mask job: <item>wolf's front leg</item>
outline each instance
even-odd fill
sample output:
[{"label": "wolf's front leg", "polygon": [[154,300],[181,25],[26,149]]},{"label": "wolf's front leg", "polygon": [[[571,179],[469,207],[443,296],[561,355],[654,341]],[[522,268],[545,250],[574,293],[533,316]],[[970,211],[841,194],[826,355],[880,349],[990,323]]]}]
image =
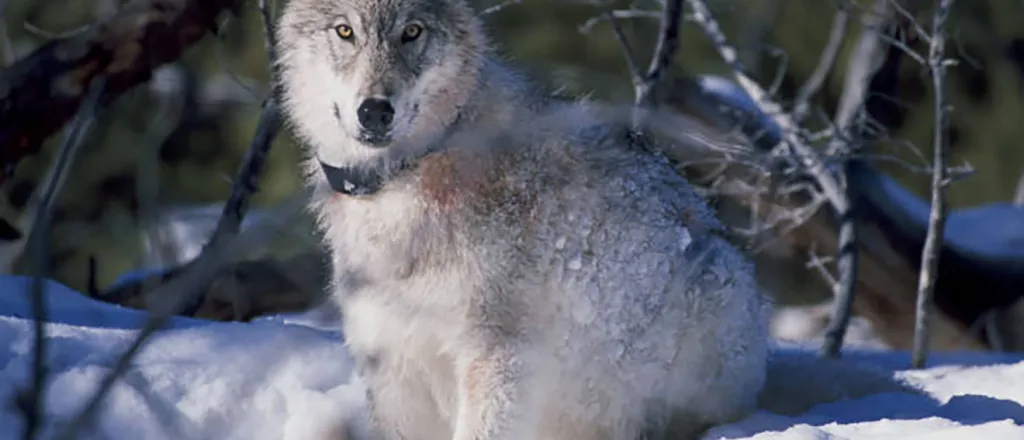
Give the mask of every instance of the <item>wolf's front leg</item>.
[{"label": "wolf's front leg", "polygon": [[533,387],[527,385],[528,362],[523,358],[521,351],[507,347],[487,349],[483,352],[460,359],[458,363],[458,408],[453,440],[513,440],[533,438],[540,412],[532,400],[535,395],[527,395]]}]

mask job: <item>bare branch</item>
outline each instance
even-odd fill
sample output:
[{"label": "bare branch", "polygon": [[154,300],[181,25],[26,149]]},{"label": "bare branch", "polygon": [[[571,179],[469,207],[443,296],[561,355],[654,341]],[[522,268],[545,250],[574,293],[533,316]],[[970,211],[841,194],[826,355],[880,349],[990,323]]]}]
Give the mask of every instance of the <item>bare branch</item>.
[{"label": "bare branch", "polygon": [[[231,243],[238,234],[243,219],[247,211],[251,195],[256,191],[270,147],[282,124],[281,112],[272,93],[264,104],[252,143],[240,166],[235,179],[230,197],[224,205],[222,215],[211,237],[202,250],[198,258],[187,264],[181,276],[156,289],[152,297],[163,300],[157,303],[151,315],[130,346],[118,359],[114,367],[102,381],[82,411],[62,431],[58,439],[71,439],[82,429],[90,424],[98,411],[103,400],[116,382],[130,366],[132,361],[154,333],[165,326],[171,318],[190,305],[194,303],[216,275],[222,263],[228,260],[231,254]],[[272,33],[272,23],[264,23],[266,32]],[[264,7],[264,18],[270,18]]]},{"label": "bare branch", "polygon": [[643,78],[637,65],[634,53],[617,20],[614,16],[608,15],[607,18],[612,27],[616,39],[619,44],[627,63],[627,68],[630,74],[632,85],[636,88],[640,87],[643,81]]},{"label": "bare branch", "polygon": [[593,28],[598,23],[603,20],[613,21],[617,19],[636,19],[640,18],[655,19],[661,18],[662,14],[655,11],[629,9],[611,10],[589,19],[579,26],[578,31],[586,35],[591,32]]},{"label": "bare branch", "polygon": [[23,23],[23,29],[29,34],[41,39],[49,41],[59,39],[70,38],[80,34],[90,29],[91,25],[86,25],[64,32],[52,32],[35,25],[27,21]]},{"label": "bare branch", "polygon": [[833,19],[829,37],[818,64],[808,79],[797,93],[793,112],[793,116],[796,121],[801,121],[807,115],[811,99],[820,89],[825,82],[834,65],[838,53],[842,46],[847,30],[849,19],[850,0],[840,0],[838,9]]},{"label": "bare branch", "polygon": [[231,256],[231,241],[237,234],[248,207],[248,198],[254,193],[265,162],[267,152],[281,125],[280,112],[275,100],[271,98],[266,101],[250,150],[244,158],[230,196],[224,207],[224,211],[215,231],[198,258],[187,264],[182,275],[157,289],[152,294],[153,298],[170,300],[160,302],[129,348],[119,358],[111,372],[105,377],[85,408],[64,430],[59,439],[70,439],[76,432],[89,424],[99,409],[100,404],[120,376],[127,370],[135,356],[154,333],[165,326],[170,319],[191,304],[196,303],[196,298],[216,275],[219,267]]},{"label": "bare branch", "polygon": [[789,4],[788,0],[765,0],[756,5],[750,4],[751,8],[756,8],[750,16],[751,20],[741,28],[737,44],[741,49],[740,59],[748,66],[755,66],[760,65],[762,53],[761,49],[765,42],[769,39],[768,35],[776,24],[782,12]]},{"label": "bare branch", "polygon": [[775,74],[770,84],[767,89],[769,96],[776,95],[784,82],[786,73],[789,69],[789,57],[787,52],[782,48],[774,46],[769,46],[765,50],[777,59],[778,64],[775,70]]},{"label": "bare branch", "polygon": [[[234,183],[231,195],[223,207],[222,215],[212,236],[203,249],[203,254],[212,253],[215,248],[227,247],[230,242],[238,233],[248,207],[249,199],[256,191],[269,149],[281,126],[282,122],[279,106],[274,97],[269,97],[265,103],[260,118],[259,124],[250,149],[244,158]],[[203,260],[202,254],[197,260]]]},{"label": "bare branch", "polygon": [[911,48],[907,41],[902,40],[890,37],[891,36],[882,36],[890,44],[900,49],[905,54],[913,59],[920,64],[927,65],[927,61],[926,56],[922,55]]},{"label": "bare branch", "polygon": [[507,7],[521,3],[522,0],[506,0],[487,8],[482,11],[480,15],[488,15],[496,13],[506,8]]},{"label": "bare branch", "polygon": [[23,157],[36,153],[44,140],[58,130],[75,115],[93,78],[105,77],[104,95],[100,99],[101,104],[109,102],[135,86],[149,79],[154,69],[179,58],[184,50],[216,27],[217,18],[226,12],[236,10],[245,0],[142,0],[127,4],[112,18],[71,37],[52,41],[0,73],[0,184],[8,177],[9,170]]},{"label": "bare branch", "polygon": [[906,8],[896,0],[891,0],[891,6],[898,14],[902,18],[901,22],[914,30],[915,38],[920,38],[924,40],[928,43],[930,48],[932,43],[927,31],[918,22],[913,13]]},{"label": "bare branch", "polygon": [[[864,14],[863,30],[857,42],[856,51],[850,61],[843,91],[834,119],[835,132],[829,143],[829,152],[841,154],[851,154],[859,148],[853,131],[856,116],[861,114],[866,100],[871,79],[883,63],[885,52],[882,48],[880,36],[890,16],[889,3],[894,0],[875,0],[873,7]],[[833,305],[822,348],[822,355],[836,357],[840,353],[852,312],[853,298],[856,287],[856,275],[844,276],[844,274],[856,274],[858,270],[858,259],[857,250],[858,232],[852,204],[847,211],[839,211],[839,248],[838,265],[841,281],[835,285]],[[843,177],[849,180],[849,162],[842,166]],[[852,199],[853,188],[848,183],[845,188],[847,197]]]},{"label": "bare branch", "polygon": [[791,115],[784,112],[779,104],[772,101],[764,89],[749,77],[738,60],[736,50],[729,45],[718,24],[711,15],[703,0],[686,0],[693,11],[693,19],[709,37],[723,59],[733,70],[734,77],[739,85],[759,107],[762,113],[772,119],[780,130],[782,145],[798,163],[804,172],[815,180],[822,192],[841,219],[839,255],[840,291],[836,292],[836,318],[831,326],[821,353],[826,356],[837,356],[845,329],[844,315],[848,317],[857,275],[856,235],[852,220],[852,206],[847,192],[828,168],[827,164],[814,149],[807,145],[803,132]]},{"label": "bare branch", "polygon": [[939,253],[943,246],[945,223],[948,210],[946,198],[946,188],[948,181],[946,164],[948,153],[947,145],[948,115],[950,105],[945,100],[945,71],[949,63],[945,58],[945,25],[954,0],[940,0],[933,15],[932,32],[929,39],[929,51],[928,58],[933,84],[935,122],[933,131],[932,198],[927,235],[922,253],[922,260],[918,286],[914,344],[911,359],[911,368],[924,368],[927,359],[929,340],[930,315],[937,276]]},{"label": "bare branch", "polygon": [[781,129],[783,146],[791,150],[804,167],[806,172],[818,181],[833,207],[839,211],[844,211],[849,204],[836,179],[829,172],[816,151],[807,146],[801,137],[801,130],[790,115],[784,112],[779,104],[771,100],[765,90],[747,75],[737,59],[736,50],[728,44],[718,24],[710,14],[703,0],[686,0],[694,11],[694,20],[709,37],[725,62],[732,67],[734,76],[738,84],[751,98],[756,103],[763,113],[773,120]]},{"label": "bare branch", "polygon": [[25,416],[25,429],[22,439],[31,440],[35,438],[42,424],[47,370],[46,364],[46,338],[45,329],[47,318],[45,283],[47,270],[49,266],[49,236],[53,207],[66,180],[67,174],[88,134],[99,110],[99,99],[103,92],[104,82],[101,77],[91,84],[84,104],[67,132],[56,159],[56,164],[52,170],[35,210],[33,225],[29,233],[28,247],[33,257],[33,274],[30,286],[33,312],[35,339],[33,354],[33,375],[31,393],[22,408]]},{"label": "bare branch", "polygon": [[683,12],[683,0],[665,0],[663,4],[662,15],[659,33],[653,56],[643,82],[637,87],[635,99],[636,105],[641,108],[647,108],[654,104],[656,98],[654,91],[662,77],[664,71],[670,68],[679,46],[679,33],[681,25]]},{"label": "bare branch", "polygon": [[[874,0],[872,8],[863,14],[862,31],[858,39],[852,56],[849,63],[843,92],[834,117],[834,122],[842,137],[849,138],[854,134],[850,132],[854,125],[856,116],[861,112],[867,99],[869,83],[874,75],[883,64],[885,56],[884,44],[885,28],[891,18],[891,5],[897,0]],[[839,139],[840,143],[845,140]]]},{"label": "bare branch", "polygon": [[839,282],[826,267],[827,264],[832,263],[834,259],[831,257],[823,257],[819,256],[814,248],[816,246],[812,246],[812,248],[808,253],[809,259],[805,265],[806,268],[814,268],[831,287],[833,291],[838,290],[839,289],[838,284]]}]

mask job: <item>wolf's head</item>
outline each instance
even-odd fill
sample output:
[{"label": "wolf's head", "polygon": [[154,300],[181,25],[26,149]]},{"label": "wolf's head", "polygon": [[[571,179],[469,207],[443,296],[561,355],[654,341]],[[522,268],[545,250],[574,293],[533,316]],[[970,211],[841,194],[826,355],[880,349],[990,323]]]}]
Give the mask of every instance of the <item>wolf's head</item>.
[{"label": "wolf's head", "polygon": [[475,89],[479,70],[486,44],[477,16],[464,0],[289,0],[278,24],[278,69],[283,105],[299,135],[322,161],[337,166],[384,165],[417,153],[452,123]]}]

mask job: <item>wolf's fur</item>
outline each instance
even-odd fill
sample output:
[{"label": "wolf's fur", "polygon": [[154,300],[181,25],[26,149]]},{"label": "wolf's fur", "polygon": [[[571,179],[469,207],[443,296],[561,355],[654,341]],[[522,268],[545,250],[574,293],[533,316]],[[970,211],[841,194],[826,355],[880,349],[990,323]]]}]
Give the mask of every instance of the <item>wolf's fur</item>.
[{"label": "wolf's fur", "polygon": [[[750,262],[716,233],[721,227],[696,191],[664,160],[630,143],[622,118],[591,105],[550,100],[493,55],[475,13],[461,0],[290,0],[278,24],[281,98],[294,130],[308,148],[307,174],[316,195],[313,205],[333,255],[334,280],[348,344],[367,384],[371,413],[378,438],[414,440],[580,439],[632,440],[646,433],[694,433],[711,424],[734,419],[753,409],[764,380],[767,351],[767,302],[756,287]],[[318,161],[337,166],[394,173],[379,192],[358,198],[331,192]],[[372,146],[363,143],[355,109],[366,97],[387,97],[396,109],[389,144]],[[403,45],[398,38],[405,24],[416,21],[426,29],[418,40]],[[352,27],[354,38],[343,41],[333,30],[341,22]]]}]

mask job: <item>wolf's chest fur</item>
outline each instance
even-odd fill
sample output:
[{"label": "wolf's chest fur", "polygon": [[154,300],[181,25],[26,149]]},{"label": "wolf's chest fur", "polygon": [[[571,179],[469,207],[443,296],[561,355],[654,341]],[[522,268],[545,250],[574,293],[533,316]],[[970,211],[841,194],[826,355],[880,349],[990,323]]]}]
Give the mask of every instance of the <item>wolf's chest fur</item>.
[{"label": "wolf's chest fur", "polygon": [[[493,232],[493,228],[520,229],[530,226],[531,214],[529,192],[518,191],[508,184],[507,169],[502,158],[484,151],[476,152],[450,150],[428,156],[418,165],[393,181],[382,191],[370,197],[335,197],[321,206],[320,214],[333,254],[339,300],[343,304],[371,302],[388,310],[382,318],[408,328],[415,323],[432,326],[458,327],[467,303],[482,283],[483,267],[515,263],[490,261],[512,256],[488,247],[492,244],[481,238]],[[446,330],[431,328],[429,332],[440,335],[458,332],[454,328]]]},{"label": "wolf's chest fur", "polygon": [[[391,377],[418,377],[418,385],[438,402],[441,413],[454,408],[455,373],[454,360],[466,333],[471,331],[467,317],[471,302],[480,297],[486,267],[515,265],[514,256],[493,250],[490,243],[481,239],[488,219],[507,218],[506,212],[527,219],[521,212],[523,208],[506,184],[503,170],[494,167],[495,158],[485,154],[448,151],[427,157],[417,166],[371,197],[336,197],[320,207],[327,240],[331,245],[337,286],[335,299],[341,307],[347,344],[366,374]],[[440,414],[447,419],[455,414]]]},{"label": "wolf's chest fur", "polygon": [[[530,220],[530,194],[509,184],[507,160],[485,151],[474,152],[451,150],[431,155],[387,185],[381,192],[368,197],[334,196],[320,207],[320,214],[340,271],[363,271],[360,275],[365,281],[392,282],[413,276],[431,274],[459,260],[469,257],[465,247],[478,240],[473,231],[488,226],[481,223],[503,223],[511,227],[523,226],[507,224]],[[511,220],[507,214],[517,215]]]}]

